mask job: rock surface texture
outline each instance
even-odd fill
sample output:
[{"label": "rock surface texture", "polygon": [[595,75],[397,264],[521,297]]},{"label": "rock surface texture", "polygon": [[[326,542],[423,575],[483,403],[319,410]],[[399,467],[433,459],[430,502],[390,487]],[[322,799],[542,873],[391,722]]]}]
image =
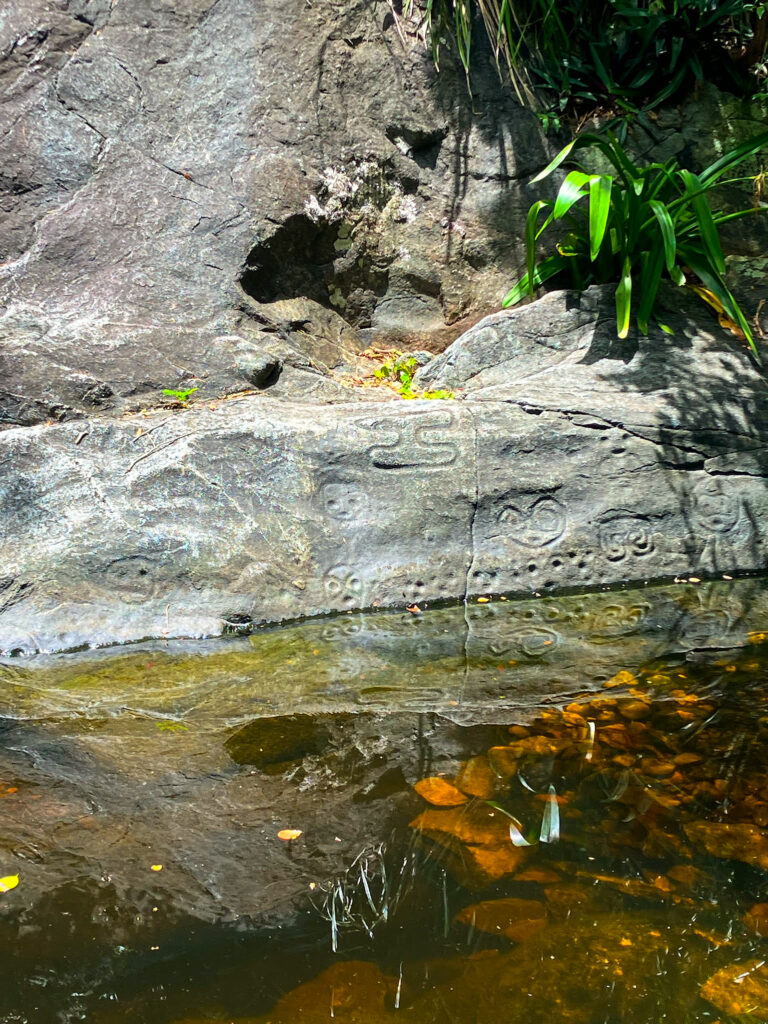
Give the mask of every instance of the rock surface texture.
[{"label": "rock surface texture", "polygon": [[[344,334],[353,351],[366,340],[410,336],[455,338],[463,318],[493,309],[517,266],[529,177],[544,165],[549,151],[534,115],[500,94],[493,63],[477,70],[470,98],[463,76],[446,67],[438,80],[415,23],[395,19],[390,3],[322,0],[192,0],[176,5],[159,0],[16,0],[0,20],[0,425],[29,424],[111,408],[141,407],[161,388],[198,385],[206,396],[265,384],[264,357],[281,362],[288,390],[303,397],[325,365],[316,337]],[[285,308],[300,297],[305,309]]]},{"label": "rock surface texture", "polygon": [[[491,60],[474,75],[472,96],[448,60],[437,78],[414,23],[369,0],[194,0],[177,6],[154,0],[18,0],[0,20],[0,465],[0,651],[47,651],[160,636],[202,636],[297,616],[512,591],[527,593],[697,572],[762,569],[765,561],[766,383],[736,345],[699,328],[673,295],[675,336],[616,343],[609,294],[552,295],[525,309],[484,319],[420,372],[421,386],[456,390],[457,400],[396,402],[388,391],[350,387],[349,376],[363,347],[408,337],[408,346],[438,350],[493,307],[516,274],[530,179],[552,155],[535,116],[500,91]],[[190,406],[156,411],[163,389],[196,389]],[[674,122],[663,139],[676,152]]]},{"label": "rock surface texture", "polygon": [[513,592],[527,593],[690,574],[761,570],[767,566],[766,384],[746,353],[699,327],[681,309],[667,316],[676,333],[619,342],[615,339],[611,290],[593,289],[581,296],[556,292],[529,306],[487,318],[419,373],[423,385],[456,389],[456,400],[328,403],[278,401],[254,395],[155,414],[12,429],[1,433],[3,581],[0,630],[4,651],[49,651],[158,636],[199,636],[246,630],[253,624],[305,615]]}]

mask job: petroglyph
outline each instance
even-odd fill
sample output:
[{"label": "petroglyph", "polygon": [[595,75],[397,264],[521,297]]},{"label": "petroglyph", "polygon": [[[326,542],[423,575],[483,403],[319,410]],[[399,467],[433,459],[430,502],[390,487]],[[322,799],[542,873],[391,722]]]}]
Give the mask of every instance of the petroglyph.
[{"label": "petroglyph", "polygon": [[566,508],[561,502],[549,495],[535,500],[531,505],[512,504],[505,507],[499,514],[499,521],[505,524],[509,530],[509,539],[523,546],[540,548],[553,544],[563,536],[567,523]]},{"label": "petroglyph", "polygon": [[381,434],[385,440],[368,448],[368,455],[372,466],[377,469],[400,470],[417,469],[428,470],[453,465],[459,457],[459,444],[448,436],[457,426],[457,420],[451,411],[441,411],[434,414],[422,413],[406,415],[396,423],[391,420],[379,420],[364,424],[367,428]]}]

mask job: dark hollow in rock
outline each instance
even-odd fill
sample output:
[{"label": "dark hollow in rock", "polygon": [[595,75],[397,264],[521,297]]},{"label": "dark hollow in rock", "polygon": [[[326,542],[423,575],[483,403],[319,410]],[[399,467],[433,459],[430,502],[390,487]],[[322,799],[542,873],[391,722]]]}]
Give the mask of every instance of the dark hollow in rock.
[{"label": "dark hollow in rock", "polygon": [[333,261],[336,254],[334,246],[338,238],[338,227],[332,224],[315,222],[304,214],[296,214],[289,217],[270,238],[259,242],[251,249],[240,282],[245,292],[260,302],[269,302],[302,296],[329,305],[327,283],[333,272]]},{"label": "dark hollow in rock", "polygon": [[306,756],[321,753],[328,741],[328,733],[317,717],[304,714],[257,719],[236,732],[226,743],[227,752],[237,764],[250,764],[263,769],[271,766],[300,760]]},{"label": "dark hollow in rock", "polygon": [[277,383],[283,368],[283,363],[280,357],[266,353],[260,354],[247,353],[237,357],[237,367],[239,372],[254,388],[266,389]]}]

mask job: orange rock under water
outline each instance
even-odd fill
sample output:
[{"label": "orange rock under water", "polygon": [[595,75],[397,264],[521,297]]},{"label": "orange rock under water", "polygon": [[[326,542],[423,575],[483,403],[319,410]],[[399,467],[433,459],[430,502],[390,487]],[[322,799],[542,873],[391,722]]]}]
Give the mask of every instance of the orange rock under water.
[{"label": "orange rock under water", "polygon": [[685,835],[693,842],[701,844],[709,853],[719,858],[736,860],[768,871],[768,835],[753,825],[744,823],[714,823],[703,821],[684,824]]},{"label": "orange rock under water", "polygon": [[465,794],[485,800],[491,799],[494,794],[498,778],[490,764],[487,757],[480,755],[465,762],[456,777],[456,786]]},{"label": "orange rock under water", "polygon": [[423,798],[435,806],[442,807],[453,807],[465,804],[469,798],[452,783],[440,777],[428,777],[417,782],[414,786],[414,790]]},{"label": "orange rock under water", "polygon": [[537,934],[546,923],[546,907],[541,901],[515,898],[507,898],[482,902],[465,908],[456,916],[456,920],[483,932],[500,935],[517,942],[523,942]]},{"label": "orange rock under water", "polygon": [[748,1015],[750,1020],[761,1021],[768,1019],[768,968],[763,960],[752,960],[735,964],[722,969],[707,980],[701,988],[701,995],[722,1012],[731,1016]]}]

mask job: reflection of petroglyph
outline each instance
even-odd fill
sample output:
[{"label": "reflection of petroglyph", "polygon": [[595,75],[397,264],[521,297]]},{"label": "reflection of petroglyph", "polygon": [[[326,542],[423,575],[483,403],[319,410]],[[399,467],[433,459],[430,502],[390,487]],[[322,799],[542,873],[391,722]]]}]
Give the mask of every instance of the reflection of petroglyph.
[{"label": "reflection of petroglyph", "polygon": [[513,655],[522,653],[530,657],[539,657],[551,652],[560,642],[560,635],[552,630],[542,626],[526,625],[517,628],[505,636],[503,644],[489,643],[489,652],[495,656]]},{"label": "reflection of petroglyph", "polygon": [[605,557],[610,561],[621,561],[630,556],[643,557],[654,553],[655,549],[654,536],[650,533],[647,521],[642,517],[626,513],[617,513],[604,520],[599,527],[599,542]]},{"label": "reflection of petroglyph", "polygon": [[593,616],[590,625],[590,640],[595,643],[609,643],[620,637],[632,635],[644,621],[651,609],[651,605],[647,603],[635,603],[626,605],[617,603],[605,607]]},{"label": "reflection of petroglyph", "polygon": [[328,570],[324,577],[324,583],[326,594],[331,601],[360,606],[363,602],[363,594],[364,588],[363,583],[357,574],[349,566],[339,565]]},{"label": "reflection of petroglyph", "polygon": [[552,544],[562,536],[566,527],[566,510],[563,504],[553,497],[540,497],[526,508],[516,505],[508,505],[499,513],[499,521],[504,523],[510,530],[510,540],[525,546],[542,547]]},{"label": "reflection of petroglyph", "polygon": [[731,631],[732,619],[728,612],[723,609],[710,609],[702,612],[692,612],[685,615],[680,625],[680,636],[688,643],[710,643],[716,640],[724,640]]},{"label": "reflection of petroglyph", "polygon": [[333,621],[328,623],[321,631],[321,636],[324,641],[335,642],[360,633],[363,627],[360,623],[344,617],[341,621]]},{"label": "reflection of petroglyph", "polygon": [[328,483],[323,487],[322,494],[326,511],[329,516],[340,521],[346,521],[358,518],[365,505],[365,493],[355,485],[350,483]]},{"label": "reflection of petroglyph", "polygon": [[444,435],[454,429],[457,423],[451,412],[439,412],[403,416],[399,421],[379,420],[366,425],[370,429],[382,434],[384,438],[382,442],[371,446],[367,451],[373,467],[383,469],[439,468],[453,464],[459,455],[459,446],[455,440],[447,440]]}]

